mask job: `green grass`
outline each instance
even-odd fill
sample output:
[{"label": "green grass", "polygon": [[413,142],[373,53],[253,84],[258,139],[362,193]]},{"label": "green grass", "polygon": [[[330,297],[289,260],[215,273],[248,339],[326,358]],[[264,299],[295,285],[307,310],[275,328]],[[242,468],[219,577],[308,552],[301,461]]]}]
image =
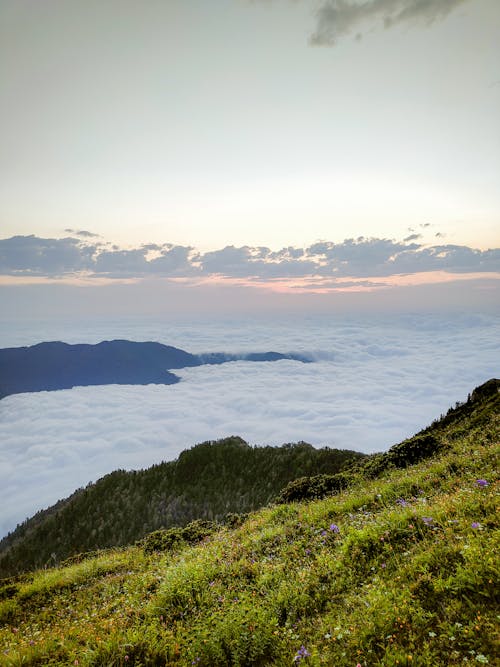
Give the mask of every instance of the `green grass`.
[{"label": "green grass", "polygon": [[[220,528],[192,547],[183,543],[166,552],[148,553],[139,546],[108,552],[66,567],[38,572],[4,584],[0,610],[0,665],[113,665],[290,666],[294,664],[362,667],[408,665],[423,666],[498,664],[499,579],[498,482],[498,410],[478,426],[469,418],[443,432],[444,449],[434,457],[404,469],[386,470],[379,478],[362,480],[335,496],[316,501],[272,506],[252,514],[238,529]],[[478,479],[487,480],[487,486],[478,485]]]}]

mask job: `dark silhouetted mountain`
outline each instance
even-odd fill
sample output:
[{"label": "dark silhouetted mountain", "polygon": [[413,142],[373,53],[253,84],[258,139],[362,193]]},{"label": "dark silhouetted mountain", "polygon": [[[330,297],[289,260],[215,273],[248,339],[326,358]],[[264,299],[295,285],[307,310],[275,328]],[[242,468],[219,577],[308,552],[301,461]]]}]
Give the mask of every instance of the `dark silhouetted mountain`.
[{"label": "dark silhouetted mountain", "polygon": [[298,354],[284,354],[273,352],[267,352],[263,353],[250,353],[237,355],[225,353],[209,353],[196,355],[201,364],[210,364],[212,365],[235,361],[268,362],[271,362],[283,360],[289,360],[298,361],[304,363],[311,363],[311,359],[304,355]]},{"label": "dark silhouetted mountain", "polygon": [[45,342],[29,347],[10,348],[0,349],[0,398],[17,393],[58,390],[81,386],[115,384],[145,385],[150,384],[174,384],[180,380],[169,370],[241,360],[252,361],[274,361],[286,359],[308,362],[307,358],[301,355],[281,354],[272,352],[235,355],[220,353],[194,355],[177,348],[154,342],[134,342],[123,340],[103,341],[96,345],[83,344],[71,345],[61,342]]}]

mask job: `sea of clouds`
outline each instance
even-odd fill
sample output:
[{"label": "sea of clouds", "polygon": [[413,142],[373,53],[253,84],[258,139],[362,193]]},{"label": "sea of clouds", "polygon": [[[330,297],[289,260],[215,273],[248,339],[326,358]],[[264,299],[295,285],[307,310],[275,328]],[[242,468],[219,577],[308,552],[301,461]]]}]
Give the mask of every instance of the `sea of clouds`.
[{"label": "sea of clouds", "polygon": [[114,469],[136,469],[176,457],[183,450],[199,442],[238,434],[252,444],[279,444],[304,440],[316,446],[328,446],[368,452],[380,451],[420,430],[481,383],[499,374],[500,317],[487,315],[451,316],[403,316],[365,318],[316,316],[275,320],[163,321],[19,322],[5,324],[0,335],[0,347],[28,345],[45,340],[94,343],[107,339],[153,340],[180,347],[190,352],[301,352],[316,360],[309,364],[285,360],[271,363],[232,362],[219,366],[205,366],[174,371],[183,380],[176,385],[82,387],[63,391],[14,395],[0,400],[0,536],[13,529],[18,522]]}]

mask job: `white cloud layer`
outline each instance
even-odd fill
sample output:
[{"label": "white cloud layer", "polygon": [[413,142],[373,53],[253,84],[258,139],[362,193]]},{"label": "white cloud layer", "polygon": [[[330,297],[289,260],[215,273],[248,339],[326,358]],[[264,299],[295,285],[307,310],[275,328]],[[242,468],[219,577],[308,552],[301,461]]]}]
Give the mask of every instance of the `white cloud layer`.
[{"label": "white cloud layer", "polygon": [[[183,326],[163,323],[88,325],[86,330],[26,328],[21,335],[23,344],[36,342],[35,335],[53,334],[69,342],[93,342],[122,333],[137,340],[154,339],[196,352],[224,350],[230,352],[271,350],[309,352],[318,360],[313,365],[294,362],[258,363],[238,362],[177,371],[184,381],[174,386],[106,386],[11,396],[0,401],[0,533],[5,533],[28,516],[116,468],[135,469],[175,458],[182,450],[204,440],[238,434],[253,444],[280,444],[297,440],[367,452],[383,449],[421,429],[457,400],[464,399],[472,388],[499,373],[500,318],[482,316],[446,318],[420,316],[364,320],[317,317],[299,321],[198,323]],[[13,344],[8,332],[3,334],[1,346]]]}]

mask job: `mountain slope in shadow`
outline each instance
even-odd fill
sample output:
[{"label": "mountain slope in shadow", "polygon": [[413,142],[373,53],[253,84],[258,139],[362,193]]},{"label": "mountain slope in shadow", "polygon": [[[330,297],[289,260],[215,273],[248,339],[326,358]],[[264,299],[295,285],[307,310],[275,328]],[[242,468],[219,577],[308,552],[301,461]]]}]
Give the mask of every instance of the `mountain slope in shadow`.
[{"label": "mountain slope in shadow", "polygon": [[179,382],[179,378],[169,370],[241,360],[252,361],[275,361],[283,359],[291,359],[303,362],[311,361],[304,356],[272,352],[237,355],[218,353],[194,355],[180,349],[154,342],[136,342],[124,340],[105,341],[95,345],[85,344],[70,345],[63,342],[44,342],[30,347],[8,348],[0,349],[0,399],[12,394],[28,392],[61,390],[79,386],[118,384],[140,385],[153,384],[171,385]]}]

